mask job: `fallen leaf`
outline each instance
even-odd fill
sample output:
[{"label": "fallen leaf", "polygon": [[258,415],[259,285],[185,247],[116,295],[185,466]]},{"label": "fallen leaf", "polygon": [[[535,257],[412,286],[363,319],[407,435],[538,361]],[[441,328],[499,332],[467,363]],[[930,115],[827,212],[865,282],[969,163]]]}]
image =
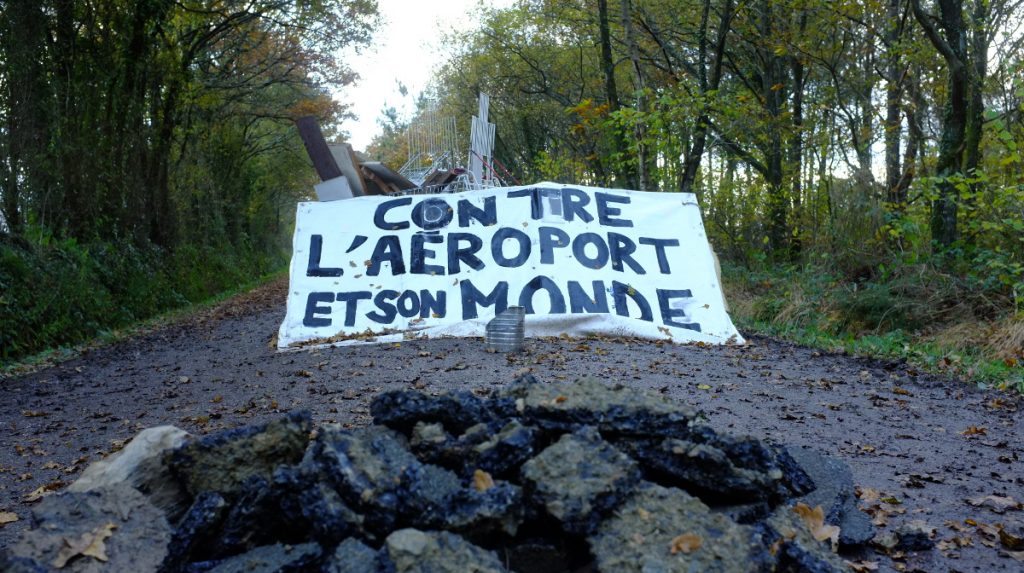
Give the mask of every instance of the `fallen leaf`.
[{"label": "fallen leaf", "polygon": [[78,556],[92,557],[99,561],[105,562],[109,559],[106,553],[105,540],[111,536],[113,531],[118,526],[113,523],[108,523],[89,532],[83,534],[77,539],[64,538],[64,545],[52,563],[53,567],[60,569],[66,566],[70,560]]},{"label": "fallen leaf", "polygon": [[30,493],[26,495],[23,501],[26,503],[32,503],[41,499],[45,496],[61,488],[65,485],[64,482],[56,481],[38,487]]},{"label": "fallen leaf", "polygon": [[823,508],[819,505],[812,509],[807,505],[803,503],[797,503],[793,510],[803,521],[814,538],[819,541],[831,540],[830,541],[834,550],[838,547],[838,539],[840,531],[840,527],[825,524]]},{"label": "fallen leaf", "polygon": [[22,412],[23,416],[28,417],[44,417],[51,415],[47,412],[43,411],[26,410]]},{"label": "fallen leaf", "polygon": [[1000,541],[1004,547],[1010,550],[1024,550],[1024,537],[1007,532],[1005,528],[998,531]]},{"label": "fallen leaf", "polygon": [[898,387],[894,387],[893,389],[893,393],[898,395],[911,396],[912,398],[913,394],[911,392],[905,389]]},{"label": "fallen leaf", "polygon": [[1018,510],[1022,509],[1022,504],[1011,497],[1007,496],[988,495],[975,498],[967,499],[967,503],[973,506],[980,507],[984,507],[991,510],[996,513],[1001,514],[1008,510]]},{"label": "fallen leaf", "polygon": [[950,520],[948,520],[943,523],[949,528],[959,532],[966,532],[971,530],[971,526],[970,528],[969,525],[976,525],[976,523],[968,523],[974,520],[967,520],[967,525],[963,525],[957,522]]},{"label": "fallen leaf", "polygon": [[487,472],[478,469],[474,471],[474,487],[479,492],[483,492],[495,487],[495,483],[491,475]]},{"label": "fallen leaf", "polygon": [[860,573],[868,571],[874,571],[878,570],[878,563],[864,560],[856,562],[848,561],[848,560],[844,563],[857,573]]},{"label": "fallen leaf", "polygon": [[879,490],[871,488],[865,488],[857,487],[855,491],[860,500],[866,503],[871,503],[880,499],[881,493]]},{"label": "fallen leaf", "polygon": [[15,522],[19,520],[19,518],[16,513],[10,512],[0,512],[0,526]]},{"label": "fallen leaf", "polygon": [[1024,551],[1001,551],[1000,554],[1011,558],[1018,561],[1024,561]]},{"label": "fallen leaf", "polygon": [[684,553],[690,553],[700,548],[702,544],[702,539],[699,535],[692,533],[686,533],[673,538],[670,543],[670,553],[674,555],[681,552]]},{"label": "fallen leaf", "polygon": [[990,548],[995,548],[999,543],[1001,527],[1000,525],[993,525],[975,522],[975,523],[980,540],[983,545]]},{"label": "fallen leaf", "polygon": [[987,428],[971,425],[959,434],[966,436],[980,435],[984,436],[987,432]]}]

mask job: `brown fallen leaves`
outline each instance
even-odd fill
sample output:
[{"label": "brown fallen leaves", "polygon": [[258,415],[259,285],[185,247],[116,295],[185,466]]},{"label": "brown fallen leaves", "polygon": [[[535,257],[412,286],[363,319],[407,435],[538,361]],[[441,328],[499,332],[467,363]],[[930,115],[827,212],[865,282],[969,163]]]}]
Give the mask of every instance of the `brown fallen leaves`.
[{"label": "brown fallen leaves", "polygon": [[999,523],[993,524],[980,523],[972,519],[966,519],[966,524],[975,526],[982,545],[992,548],[1001,548],[1000,555],[1019,561],[1024,561],[1024,538],[1019,527],[1012,531],[1008,531],[1004,525]]},{"label": "brown fallen leaves", "polygon": [[671,554],[675,555],[679,553],[690,553],[700,548],[703,542],[699,535],[692,533],[685,533],[673,538],[670,543],[669,549]]},{"label": "brown fallen leaves", "polygon": [[983,436],[987,435],[987,430],[985,427],[981,427],[972,425],[960,433],[960,434],[968,437],[978,435]]},{"label": "brown fallen leaves", "polygon": [[858,486],[855,490],[856,495],[860,500],[863,511],[872,517],[872,523],[877,527],[883,527],[887,525],[891,515],[898,515],[906,513],[906,509],[901,506],[903,502],[894,496],[884,494],[876,489]]},{"label": "brown fallen leaves", "polygon": [[834,552],[838,547],[838,539],[840,531],[840,527],[825,524],[823,508],[819,505],[812,509],[807,505],[803,503],[797,503],[793,510],[802,520],[811,534],[816,540],[821,541],[829,540]]},{"label": "brown fallen leaves", "polygon": [[19,520],[19,518],[16,513],[10,512],[0,512],[0,526],[15,522]]},{"label": "brown fallen leaves", "polygon": [[1008,531],[1004,528],[1000,528],[998,532],[998,536],[1003,546],[1009,550],[1024,550],[1024,536],[1012,533]]},{"label": "brown fallen leaves", "polygon": [[861,573],[869,571],[878,571],[878,563],[864,560],[855,562],[845,560],[845,564],[857,573]]},{"label": "brown fallen leaves", "polygon": [[26,503],[33,503],[43,498],[43,497],[60,489],[66,485],[63,481],[55,481],[50,483],[40,486],[24,497],[23,501]]},{"label": "brown fallen leaves", "polygon": [[57,556],[52,563],[52,566],[59,569],[64,567],[74,558],[80,556],[91,557],[97,560],[105,562],[109,559],[106,553],[105,540],[111,536],[118,525],[112,523],[108,523],[74,539],[64,538],[64,544]]},{"label": "brown fallen leaves", "polygon": [[479,492],[483,492],[495,487],[495,483],[492,477],[489,473],[479,469],[475,469],[473,478],[474,488]]}]

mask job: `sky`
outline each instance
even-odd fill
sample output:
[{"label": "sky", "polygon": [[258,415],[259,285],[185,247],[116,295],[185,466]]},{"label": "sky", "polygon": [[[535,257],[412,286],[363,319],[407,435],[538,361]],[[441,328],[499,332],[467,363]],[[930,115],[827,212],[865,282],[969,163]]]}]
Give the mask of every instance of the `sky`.
[{"label": "sky", "polygon": [[[348,52],[344,57],[361,78],[357,85],[338,90],[333,97],[344,103],[350,103],[358,119],[343,121],[341,128],[350,133],[349,143],[357,150],[364,150],[380,128],[376,121],[385,107],[395,106],[403,118],[411,114],[415,97],[427,87],[433,67],[446,61],[442,51],[442,33],[455,29],[468,34],[479,22],[472,14],[480,5],[501,7],[510,5],[512,0],[378,0],[382,23],[372,46],[359,54]],[[399,91],[399,81],[408,89],[408,96],[402,97]]]}]

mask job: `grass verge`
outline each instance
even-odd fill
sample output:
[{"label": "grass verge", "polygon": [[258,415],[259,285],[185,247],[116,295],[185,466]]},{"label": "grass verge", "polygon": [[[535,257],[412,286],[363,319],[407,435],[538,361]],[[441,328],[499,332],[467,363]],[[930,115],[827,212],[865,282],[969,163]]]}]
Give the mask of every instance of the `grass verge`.
[{"label": "grass verge", "polygon": [[82,343],[51,348],[6,364],[0,365],[0,380],[34,372],[74,358],[86,351],[98,349],[116,342],[153,331],[182,321],[198,313],[212,309],[227,300],[287,276],[289,267],[285,266],[260,276],[255,279],[225,290],[203,300],[185,305],[124,327],[101,330],[94,338]]},{"label": "grass verge", "polygon": [[990,387],[1024,393],[1024,315],[1009,302],[965,285],[962,281],[929,268],[907,268],[896,274],[850,278],[820,266],[805,265],[755,271],[726,263],[723,267],[723,281],[733,320],[741,330],[788,340],[807,346],[878,358],[906,360],[912,369],[954,377],[986,388]]}]

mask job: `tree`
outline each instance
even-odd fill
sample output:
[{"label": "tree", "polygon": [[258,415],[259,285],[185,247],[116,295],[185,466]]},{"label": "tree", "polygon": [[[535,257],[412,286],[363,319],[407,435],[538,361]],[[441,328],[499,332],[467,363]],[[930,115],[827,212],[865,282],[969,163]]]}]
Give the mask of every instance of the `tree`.
[{"label": "tree", "polygon": [[975,176],[980,160],[980,148],[984,118],[984,92],[989,60],[988,51],[1001,22],[1019,6],[1018,2],[978,0],[936,0],[937,15],[926,11],[919,0],[911,0],[915,17],[928,39],[945,61],[947,76],[947,97],[943,110],[936,168],[937,196],[932,203],[931,229],[933,242],[941,249],[949,249],[958,239],[958,211],[965,180],[972,201],[976,190],[969,180]]}]

